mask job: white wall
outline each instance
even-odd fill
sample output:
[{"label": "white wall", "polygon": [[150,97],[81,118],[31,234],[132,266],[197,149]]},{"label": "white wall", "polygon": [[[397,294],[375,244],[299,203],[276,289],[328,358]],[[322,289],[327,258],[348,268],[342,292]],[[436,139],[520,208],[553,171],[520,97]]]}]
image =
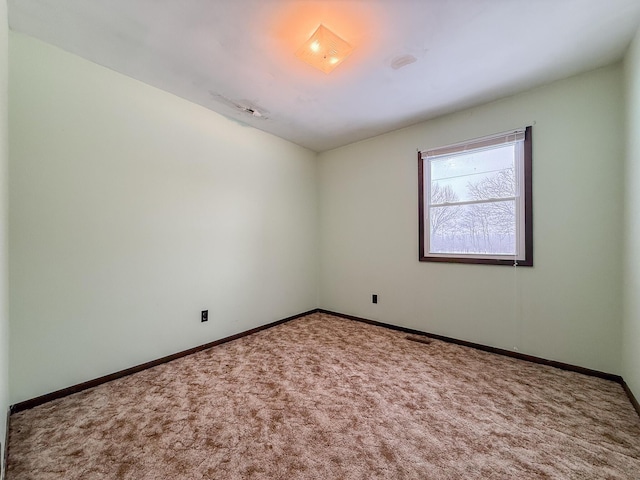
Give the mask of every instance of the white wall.
[{"label": "white wall", "polygon": [[[10,33],[10,235],[11,399],[14,403],[236,333],[317,307],[317,227],[316,154],[286,141],[236,123],[210,111],[25,36]],[[200,324],[201,309],[209,309],[210,322]]]},{"label": "white wall", "polygon": [[[322,308],[502,348],[613,373],[620,374],[621,302],[621,263],[623,136],[622,66],[616,65],[578,76],[476,108],[463,111],[319,155],[321,257],[320,304]],[[518,268],[498,266],[418,263],[417,148],[435,147],[535,123],[533,127],[534,268]],[[379,294],[379,305],[371,304],[371,293]]]},{"label": "white wall", "polygon": [[[8,44],[8,25],[6,0],[0,0],[0,441],[3,447],[0,451],[0,462],[4,461],[3,453],[6,428],[6,414],[9,404],[8,378],[9,374],[9,326],[7,302],[7,197],[6,175],[8,160]],[[4,464],[0,468],[4,473]]]},{"label": "white wall", "polygon": [[627,147],[626,155],[625,222],[624,235],[625,239],[624,258],[625,271],[624,282],[624,307],[622,345],[622,375],[637,399],[640,399],[640,255],[638,249],[640,234],[640,30],[639,30],[625,57],[626,117]]}]

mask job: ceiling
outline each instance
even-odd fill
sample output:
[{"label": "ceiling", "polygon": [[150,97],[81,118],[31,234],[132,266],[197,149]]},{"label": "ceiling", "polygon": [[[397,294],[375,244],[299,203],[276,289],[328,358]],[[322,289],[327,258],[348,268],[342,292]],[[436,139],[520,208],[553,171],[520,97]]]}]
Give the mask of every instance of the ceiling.
[{"label": "ceiling", "polygon": [[[315,151],[324,151],[511,94],[620,60],[640,23],[640,0],[629,0],[187,0],[8,0],[10,27],[119,72],[203,106],[235,120],[276,135]],[[328,75],[300,61],[294,54],[321,23],[355,46],[353,54]],[[258,110],[260,118],[242,109]]]}]

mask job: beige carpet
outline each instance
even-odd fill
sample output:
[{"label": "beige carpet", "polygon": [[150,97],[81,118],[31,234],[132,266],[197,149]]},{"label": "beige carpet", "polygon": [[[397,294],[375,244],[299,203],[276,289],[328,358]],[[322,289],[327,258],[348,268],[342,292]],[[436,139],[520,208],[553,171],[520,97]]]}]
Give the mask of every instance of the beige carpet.
[{"label": "beige carpet", "polygon": [[640,421],[619,384],[437,341],[427,345],[407,340],[406,334],[316,313],[280,326],[11,416],[8,480],[91,479],[423,479],[640,479]]}]

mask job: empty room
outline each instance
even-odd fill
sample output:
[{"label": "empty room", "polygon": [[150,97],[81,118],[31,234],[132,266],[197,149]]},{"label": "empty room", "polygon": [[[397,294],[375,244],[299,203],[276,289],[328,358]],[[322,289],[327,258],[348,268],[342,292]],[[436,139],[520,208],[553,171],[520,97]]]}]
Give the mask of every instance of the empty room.
[{"label": "empty room", "polygon": [[0,0],[0,480],[106,479],[640,479],[640,175],[640,2],[634,0],[116,0]]}]

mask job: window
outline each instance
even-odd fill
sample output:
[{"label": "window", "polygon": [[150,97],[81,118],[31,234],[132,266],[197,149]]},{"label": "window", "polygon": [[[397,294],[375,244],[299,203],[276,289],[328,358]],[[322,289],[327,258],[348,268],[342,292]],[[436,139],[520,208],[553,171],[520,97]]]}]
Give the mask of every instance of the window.
[{"label": "window", "polygon": [[532,203],[532,158],[531,127],[522,129],[420,152],[418,158],[419,170],[419,261],[533,266]]}]

